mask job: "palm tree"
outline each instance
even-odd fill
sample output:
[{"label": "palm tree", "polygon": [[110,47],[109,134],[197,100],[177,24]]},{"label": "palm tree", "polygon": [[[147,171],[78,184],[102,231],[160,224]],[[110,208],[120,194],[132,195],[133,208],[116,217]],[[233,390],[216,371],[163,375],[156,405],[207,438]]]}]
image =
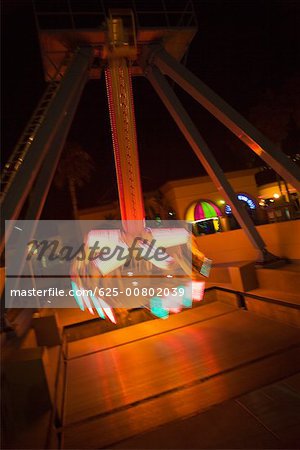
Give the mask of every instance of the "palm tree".
[{"label": "palm tree", "polygon": [[69,190],[74,218],[78,219],[78,203],[76,193],[76,188],[80,188],[89,181],[91,177],[91,173],[94,168],[92,157],[76,142],[68,141],[65,146],[55,175],[55,185],[61,189],[67,184]]},{"label": "palm tree", "polygon": [[158,190],[157,192],[153,193],[153,195],[144,198],[144,204],[146,216],[149,220],[155,220],[158,218],[162,220],[169,220],[175,218],[175,213],[164,196],[161,191]]}]

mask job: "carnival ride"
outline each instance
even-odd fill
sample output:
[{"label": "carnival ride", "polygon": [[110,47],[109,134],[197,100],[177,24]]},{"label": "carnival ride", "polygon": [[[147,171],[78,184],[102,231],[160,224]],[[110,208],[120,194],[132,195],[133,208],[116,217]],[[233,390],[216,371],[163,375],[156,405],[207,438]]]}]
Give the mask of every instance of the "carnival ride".
[{"label": "carnival ride", "polygon": [[[153,236],[157,241],[164,231],[146,228],[140,174],[131,77],[143,74],[148,79],[191,146],[197,157],[208,173],[258,253],[258,260],[263,263],[274,258],[268,251],[265,244],[248,215],[240,205],[235,193],[211,151],[183,107],[165,76],[169,77],[187,92],[228,128],[252,150],[291,184],[300,190],[300,176],[298,167],[282,152],[271,143],[237,112],[180,63],[197,30],[196,18],[191,1],[184,2],[181,11],[165,8],[167,2],[162,2],[163,10],[139,11],[136,2],[128,2],[128,9],[109,9],[112,2],[103,2],[103,6],[89,11],[79,11],[71,0],[68,9],[51,11],[51,3],[35,1],[35,7],[44,67],[48,88],[4,169],[2,180],[2,200],[3,216],[12,221],[18,218],[29,194],[30,198],[24,219],[39,219],[57,166],[64,143],[85,84],[91,78],[98,78],[105,73],[121,214],[123,230],[111,230],[108,237],[107,231],[92,230],[86,238],[86,242],[104,238],[129,246],[137,234],[144,239],[137,245],[146,251]],[[76,302],[82,309],[87,308],[92,314],[95,308],[100,316],[115,321],[112,309],[102,298],[84,297]],[[72,283],[79,288],[84,286],[81,276],[95,271],[95,263],[92,268],[87,262],[72,267]],[[172,229],[172,244],[165,239],[161,239],[165,248],[175,245],[187,245],[187,234],[180,229]],[[196,271],[208,275],[210,262],[193,246]],[[182,264],[182,255],[175,260],[174,256],[168,254],[170,266]],[[96,268],[102,280],[107,276],[102,262]],[[202,285],[194,289],[195,298],[200,298]],[[119,270],[119,262],[110,267],[109,273]],[[178,312],[180,308],[170,307],[169,311]],[[169,267],[165,266],[159,269],[168,273]],[[10,234],[12,230],[9,226],[5,233]],[[158,18],[164,18],[158,27]],[[157,303],[152,310],[157,312]],[[146,13],[147,21],[142,23]],[[4,246],[4,234],[1,241]]]}]

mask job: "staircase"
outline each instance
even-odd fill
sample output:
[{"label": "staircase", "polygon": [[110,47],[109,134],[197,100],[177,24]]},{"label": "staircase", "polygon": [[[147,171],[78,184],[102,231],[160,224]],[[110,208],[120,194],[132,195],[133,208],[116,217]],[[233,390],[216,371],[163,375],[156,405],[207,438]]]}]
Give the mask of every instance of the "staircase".
[{"label": "staircase", "polygon": [[[245,262],[222,264],[214,265],[206,286],[207,287],[217,286],[245,293],[244,295],[246,306],[249,310],[257,314],[277,320],[293,326],[300,327],[300,312],[297,308],[300,304],[300,263],[296,261],[277,268],[255,268],[253,263]],[[236,297],[235,294],[216,292],[216,299],[221,299],[232,303]],[[252,298],[251,294],[264,299],[277,300],[279,304],[269,303],[258,298]],[[289,305],[296,305],[295,309],[289,307]]]}]

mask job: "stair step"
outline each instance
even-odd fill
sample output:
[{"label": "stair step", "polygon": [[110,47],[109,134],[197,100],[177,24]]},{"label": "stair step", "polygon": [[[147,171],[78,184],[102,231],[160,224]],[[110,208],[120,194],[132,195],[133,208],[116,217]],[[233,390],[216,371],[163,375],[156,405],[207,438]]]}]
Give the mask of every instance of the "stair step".
[{"label": "stair step", "polygon": [[222,283],[230,283],[230,275],[228,269],[228,267],[217,267],[213,266],[210,273],[209,277],[209,281],[212,282],[217,281],[215,282]]},{"label": "stair step", "polygon": [[280,268],[274,269],[261,268],[256,270],[256,274],[257,278],[260,288],[265,290],[285,292],[297,295],[299,295],[300,291],[300,265],[295,264],[291,264]]},{"label": "stair step", "polygon": [[[278,300],[283,302],[290,303],[296,305],[300,305],[300,291],[299,294],[292,293],[285,291],[271,290],[262,288],[258,288],[250,291],[248,293],[272,300]],[[247,296],[247,293],[244,295]]]},{"label": "stair step", "polygon": [[[266,317],[294,327],[300,328],[300,295],[293,294],[286,292],[274,291],[262,289],[255,289],[249,292],[250,294],[254,294],[262,297],[282,302],[281,304],[271,303],[261,300],[255,299],[248,297],[246,292],[245,296],[245,302],[248,310],[260,316]],[[289,304],[293,304],[296,308],[291,308]]]}]

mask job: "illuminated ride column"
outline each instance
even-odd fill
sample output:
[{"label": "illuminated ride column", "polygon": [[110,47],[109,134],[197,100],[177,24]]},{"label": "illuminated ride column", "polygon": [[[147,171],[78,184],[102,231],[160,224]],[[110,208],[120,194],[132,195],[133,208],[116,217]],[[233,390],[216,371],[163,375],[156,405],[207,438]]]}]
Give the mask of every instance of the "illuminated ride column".
[{"label": "illuminated ride column", "polygon": [[131,234],[143,231],[145,215],[144,209],[140,175],[136,132],[133,97],[132,92],[132,83],[130,69],[130,61],[136,58],[136,41],[134,28],[133,15],[124,16],[130,19],[130,26],[125,29],[123,19],[118,16],[112,16],[111,13],[108,20],[107,65],[105,73],[107,91],[116,170],[121,214],[125,230]]}]

